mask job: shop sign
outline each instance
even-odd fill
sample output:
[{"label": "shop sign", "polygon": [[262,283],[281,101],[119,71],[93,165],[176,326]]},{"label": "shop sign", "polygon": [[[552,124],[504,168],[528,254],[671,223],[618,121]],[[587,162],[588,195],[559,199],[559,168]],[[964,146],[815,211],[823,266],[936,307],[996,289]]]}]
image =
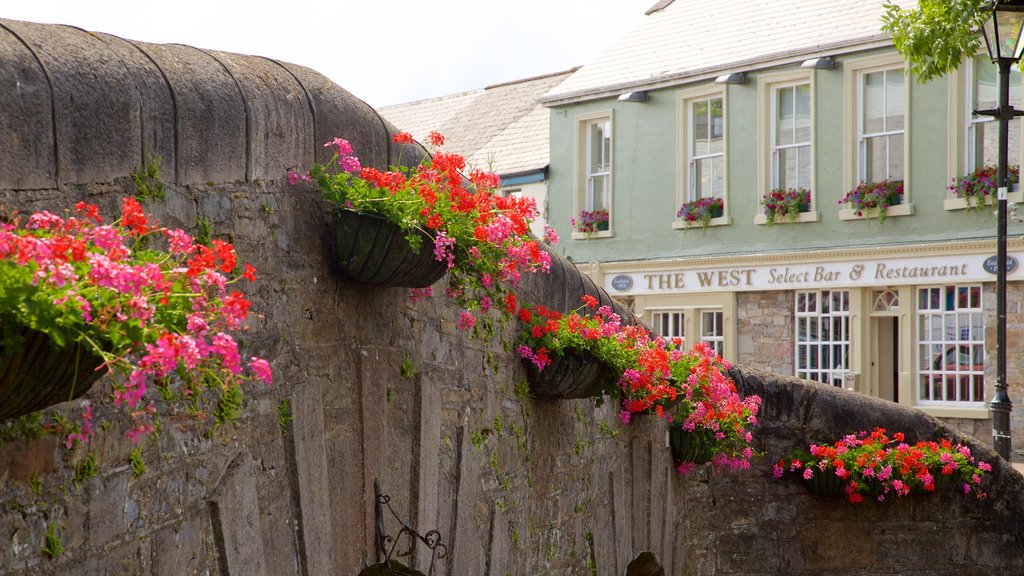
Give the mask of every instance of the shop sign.
[{"label": "shop sign", "polygon": [[[638,295],[645,294],[813,289],[868,286],[925,285],[940,283],[953,283],[991,281],[991,274],[996,273],[995,256],[984,261],[974,255],[910,258],[894,258],[882,260],[857,260],[808,264],[796,262],[790,264],[737,267],[701,267],[630,272],[606,277],[606,289]],[[1017,257],[1008,255],[1007,273],[1017,270]]]}]

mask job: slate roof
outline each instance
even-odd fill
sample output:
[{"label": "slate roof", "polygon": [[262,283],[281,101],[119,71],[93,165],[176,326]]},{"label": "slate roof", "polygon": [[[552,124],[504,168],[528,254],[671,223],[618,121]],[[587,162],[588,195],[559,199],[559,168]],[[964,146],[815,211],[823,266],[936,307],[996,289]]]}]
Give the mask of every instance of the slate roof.
[{"label": "slate roof", "polygon": [[538,98],[562,82],[576,69],[500,84],[462,93],[379,108],[378,112],[398,128],[412,134],[418,141],[425,142],[429,131],[438,131],[446,137],[445,150],[463,155],[471,166],[492,170],[503,176],[547,168],[549,161],[549,111],[538,103]]},{"label": "slate roof", "polygon": [[[890,39],[880,31],[883,0],[746,0],[735,2],[716,0],[671,0],[660,2],[649,10],[641,23],[613,44],[593,62],[587,64],[540,99],[550,105],[617,95],[632,90],[659,88],[714,77],[723,73],[745,71],[858,49],[891,45]],[[916,6],[916,0],[891,0],[906,9]]]}]

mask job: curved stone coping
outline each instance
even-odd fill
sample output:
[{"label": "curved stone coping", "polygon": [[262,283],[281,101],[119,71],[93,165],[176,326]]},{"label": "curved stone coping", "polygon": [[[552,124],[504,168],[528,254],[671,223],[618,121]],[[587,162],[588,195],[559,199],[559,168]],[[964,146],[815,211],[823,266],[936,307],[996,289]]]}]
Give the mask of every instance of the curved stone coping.
[{"label": "curved stone coping", "polygon": [[[315,161],[325,162],[331,153],[322,145],[337,135],[351,141],[363,164],[383,168],[398,161],[398,147],[391,143],[391,135],[398,131],[364,102],[312,69],[265,58],[202,49],[181,45],[137,42],[73,27],[0,19],[0,133],[5,135],[4,153],[0,155],[0,190],[63,189],[69,185],[113,181],[139,168],[148,153],[162,156],[161,179],[181,185],[281,179],[289,167],[308,167]],[[424,153],[421,146],[414,154],[406,150],[403,165],[417,162]]]},{"label": "curved stone coping", "polygon": [[[1014,514],[1017,519],[1024,517],[1024,476],[990,448],[971,436],[964,435],[942,421],[915,408],[824,384],[733,365],[728,372],[742,396],[757,394],[763,401],[755,434],[772,438],[787,450],[805,449],[810,442],[833,442],[848,434],[880,426],[890,431],[902,431],[907,435],[908,441],[949,439],[969,447],[976,458],[989,462],[993,467],[989,493],[989,503]],[[768,453],[769,457],[776,458],[782,455]]]}]

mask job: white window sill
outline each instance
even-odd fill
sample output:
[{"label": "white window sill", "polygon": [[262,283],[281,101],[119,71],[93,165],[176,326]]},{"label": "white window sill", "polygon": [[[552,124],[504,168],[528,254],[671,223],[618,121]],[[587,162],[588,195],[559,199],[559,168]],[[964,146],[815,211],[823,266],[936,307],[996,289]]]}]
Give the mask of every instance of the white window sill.
[{"label": "white window sill", "polygon": [[[944,200],[944,209],[948,211],[965,210],[969,207],[966,199],[960,198],[948,198]],[[1024,203],[1024,191],[1010,192],[1007,197],[1009,202]],[[996,202],[994,198],[990,197],[986,200],[985,205],[995,205]],[[976,208],[972,203],[969,208]]]},{"label": "white window sill", "polygon": [[[849,208],[840,208],[839,215],[840,220],[855,220],[876,219],[880,216],[878,209],[870,209],[863,213],[863,215],[858,215],[857,211]],[[912,203],[898,204],[900,205],[891,206],[886,209],[885,216],[887,218],[913,215],[914,212]]]},{"label": "white window sill", "polygon": [[571,239],[576,240],[588,240],[613,237],[615,233],[611,230],[604,230],[606,231],[586,232],[571,232]]},{"label": "white window sill", "polygon": [[990,410],[981,403],[963,403],[961,408],[952,403],[948,404],[937,404],[918,404],[916,407],[933,417],[942,418],[986,419],[991,418]]},{"label": "white window sill", "polygon": [[[672,222],[672,229],[686,229],[701,228],[702,226],[700,222],[689,223],[684,221],[676,221]],[[721,226],[729,225],[732,222],[728,216],[723,215],[723,216],[717,218],[713,218],[708,222],[708,227]]]},{"label": "white window sill", "polygon": [[[797,218],[792,220],[787,216],[777,217],[772,225],[783,224],[793,224],[811,222],[818,222],[820,219],[820,213],[816,211],[800,212]],[[766,215],[762,213],[755,215],[754,224],[759,225],[767,225],[768,223]]]}]

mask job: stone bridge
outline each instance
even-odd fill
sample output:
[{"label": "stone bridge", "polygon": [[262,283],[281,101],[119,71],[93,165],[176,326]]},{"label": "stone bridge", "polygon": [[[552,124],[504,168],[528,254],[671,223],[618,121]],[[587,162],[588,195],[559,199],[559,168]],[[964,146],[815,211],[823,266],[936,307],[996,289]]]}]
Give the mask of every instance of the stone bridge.
[{"label": "stone bridge", "polygon": [[[322,144],[337,135],[350,139],[364,164],[383,167],[398,158],[389,136],[396,130],[363,102],[311,69],[263,58],[174,45],[148,44],[69,27],[0,20],[0,203],[8,210],[62,212],[81,199],[97,203],[108,213],[134,189],[130,176],[149,154],[160,156],[166,199],[145,204],[164,224],[196,230],[202,220],[257,267],[260,279],[249,291],[256,314],[248,342],[251,352],[271,359],[276,381],[271,389],[248,389],[245,415],[210,439],[166,427],[143,447],[148,472],[133,479],[124,421],[100,403],[96,416],[112,421],[88,445],[98,456],[101,474],[75,489],[70,480],[84,450],[67,451],[52,437],[6,440],[0,447],[0,574],[114,574],[355,575],[374,561],[374,480],[378,480],[397,513],[421,531],[437,528],[450,552],[436,564],[436,574],[462,576],[622,574],[627,563],[641,551],[652,551],[669,574],[731,575],[1024,574],[1024,480],[985,446],[912,409],[809,382],[734,367],[738,387],[766,399],[754,442],[763,455],[744,473],[677,475],[671,465],[664,423],[649,417],[624,428],[608,404],[534,399],[516,393],[525,376],[517,359],[498,342],[486,345],[454,329],[455,310],[440,298],[412,304],[403,289],[375,289],[339,281],[332,275],[330,218],[316,190],[287,186],[284,170],[326,160]],[[967,441],[980,457],[995,462],[987,501],[951,493],[855,506],[810,495],[797,482],[773,479],[769,464],[794,449],[878,425],[926,439],[944,437]],[[558,258],[552,274],[527,279],[519,298],[566,310],[585,292],[611,300],[568,262]],[[53,560],[41,552],[49,526],[58,526],[64,552]],[[422,547],[407,562],[426,572],[430,559]],[[102,381],[89,396],[104,397]],[[515,337],[512,325],[498,336]]]}]

